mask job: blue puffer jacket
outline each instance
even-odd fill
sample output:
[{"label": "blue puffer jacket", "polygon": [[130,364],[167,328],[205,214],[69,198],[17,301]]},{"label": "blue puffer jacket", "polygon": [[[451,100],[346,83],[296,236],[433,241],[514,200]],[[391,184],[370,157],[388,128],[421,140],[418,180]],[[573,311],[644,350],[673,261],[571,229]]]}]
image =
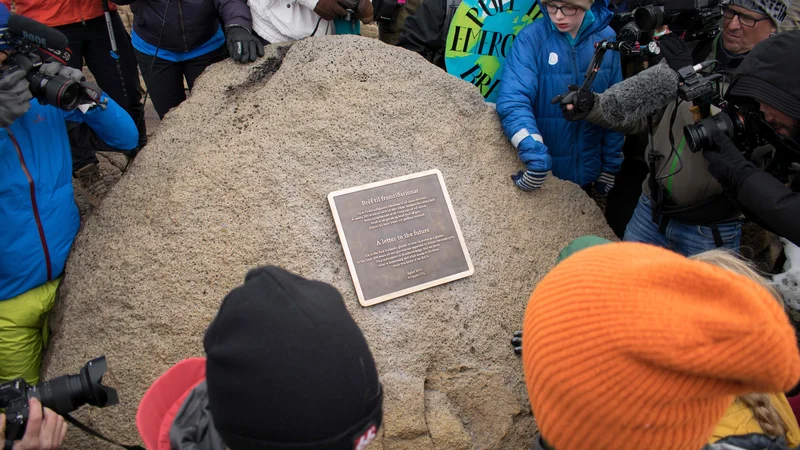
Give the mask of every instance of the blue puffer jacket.
[{"label": "blue puffer jacket", "polygon": [[[531,170],[541,172],[551,170],[555,176],[584,186],[597,180],[601,172],[616,174],[619,170],[622,158],[623,135],[583,121],[569,122],[564,119],[558,105],[551,104],[551,98],[568,91],[569,84],[581,85],[594,53],[594,44],[604,39],[615,40],[615,33],[608,25],[612,17],[605,0],[595,0],[591,10],[596,20],[580,31],[574,45],[570,43],[566,34],[557,30],[546,12],[543,18],[527,26],[517,35],[505,67],[497,104],[497,110],[507,136],[518,149],[520,160]],[[595,92],[601,93],[613,84],[622,80],[620,57],[617,52],[607,52],[592,87]],[[520,142],[523,135],[529,140],[540,135],[549,152],[544,152],[542,147]],[[543,151],[530,150],[537,147]]]},{"label": "blue puffer jacket", "polygon": [[29,110],[8,127],[0,129],[0,225],[0,300],[10,299],[61,275],[73,241],[79,229],[80,219],[73,195],[71,154],[65,120],[87,123],[106,143],[115,148],[130,150],[138,145],[138,131],[131,117],[110,98],[106,110],[96,107],[84,114],[79,111],[65,112],[54,107],[41,105],[34,99]]}]

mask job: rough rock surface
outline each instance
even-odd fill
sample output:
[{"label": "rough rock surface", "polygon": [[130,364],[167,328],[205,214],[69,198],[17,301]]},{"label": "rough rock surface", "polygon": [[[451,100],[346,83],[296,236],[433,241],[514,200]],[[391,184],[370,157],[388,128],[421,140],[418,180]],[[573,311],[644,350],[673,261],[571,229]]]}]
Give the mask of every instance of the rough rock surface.
[{"label": "rough rock surface", "polygon": [[[365,37],[337,36],[299,41],[280,62],[285,48],[268,47],[271,56],[244,68],[227,60],[212,67],[199,80],[192,98],[168,114],[148,145],[93,214],[88,216],[75,244],[53,322],[54,336],[46,358],[46,377],[75,372],[89,359],[105,353],[112,369],[106,380],[119,389],[122,405],[105,409],[85,408],[78,415],[100,431],[125,442],[138,441],[134,418],[138,401],[154,379],[182,358],[203,355],[202,336],[225,294],[241,282],[248,269],[272,263],[337,286],[375,354],[385,391],[385,424],[373,449],[529,448],[536,428],[528,403],[519,359],[513,353],[508,339],[520,327],[529,293],[554,263],[558,250],[572,239],[588,233],[613,238],[595,204],[575,185],[550,177],[540,192],[524,193],[508,179],[521,165],[503,133],[495,112],[471,85],[445,73],[414,54]],[[476,270],[474,276],[368,308],[360,308],[326,199],[328,192],[434,168],[442,170]],[[107,448],[74,429],[68,440],[69,448]]]}]

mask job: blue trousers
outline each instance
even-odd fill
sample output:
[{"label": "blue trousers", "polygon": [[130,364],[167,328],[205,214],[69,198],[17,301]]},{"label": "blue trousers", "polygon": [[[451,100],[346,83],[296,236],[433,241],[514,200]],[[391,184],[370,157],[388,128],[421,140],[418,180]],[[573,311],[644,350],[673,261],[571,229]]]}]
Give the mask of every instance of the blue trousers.
[{"label": "blue trousers", "polygon": [[[715,242],[713,230],[708,226],[689,225],[671,219],[666,226],[665,233],[660,233],[658,224],[652,222],[652,217],[650,200],[644,193],[640,198],[631,220],[628,224],[624,236],[624,241],[639,242],[660,246],[681,254],[688,257],[712,249],[719,248]],[[733,220],[716,224],[722,243],[722,247],[738,253],[740,249],[742,226],[742,220]]]}]

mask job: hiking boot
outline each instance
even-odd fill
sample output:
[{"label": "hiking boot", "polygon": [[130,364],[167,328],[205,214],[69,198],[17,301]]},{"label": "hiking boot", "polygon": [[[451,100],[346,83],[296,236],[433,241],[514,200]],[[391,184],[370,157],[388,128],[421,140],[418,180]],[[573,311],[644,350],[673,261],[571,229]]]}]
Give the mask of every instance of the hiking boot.
[{"label": "hiking boot", "polygon": [[86,165],[74,172],[74,176],[78,182],[80,192],[93,207],[97,207],[102,199],[107,193],[108,189],[107,185],[103,179],[97,163],[92,163]]}]

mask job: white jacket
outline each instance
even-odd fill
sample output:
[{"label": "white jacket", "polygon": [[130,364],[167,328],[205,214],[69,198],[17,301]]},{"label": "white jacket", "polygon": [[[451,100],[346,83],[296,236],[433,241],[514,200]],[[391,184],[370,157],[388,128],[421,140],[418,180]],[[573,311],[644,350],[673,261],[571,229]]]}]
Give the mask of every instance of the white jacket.
[{"label": "white jacket", "polygon": [[318,36],[329,34],[334,34],[334,27],[332,21],[323,20],[314,10],[318,0],[248,0],[248,4],[251,10],[253,29],[259,36],[273,43],[292,41],[302,39],[313,35]]}]

